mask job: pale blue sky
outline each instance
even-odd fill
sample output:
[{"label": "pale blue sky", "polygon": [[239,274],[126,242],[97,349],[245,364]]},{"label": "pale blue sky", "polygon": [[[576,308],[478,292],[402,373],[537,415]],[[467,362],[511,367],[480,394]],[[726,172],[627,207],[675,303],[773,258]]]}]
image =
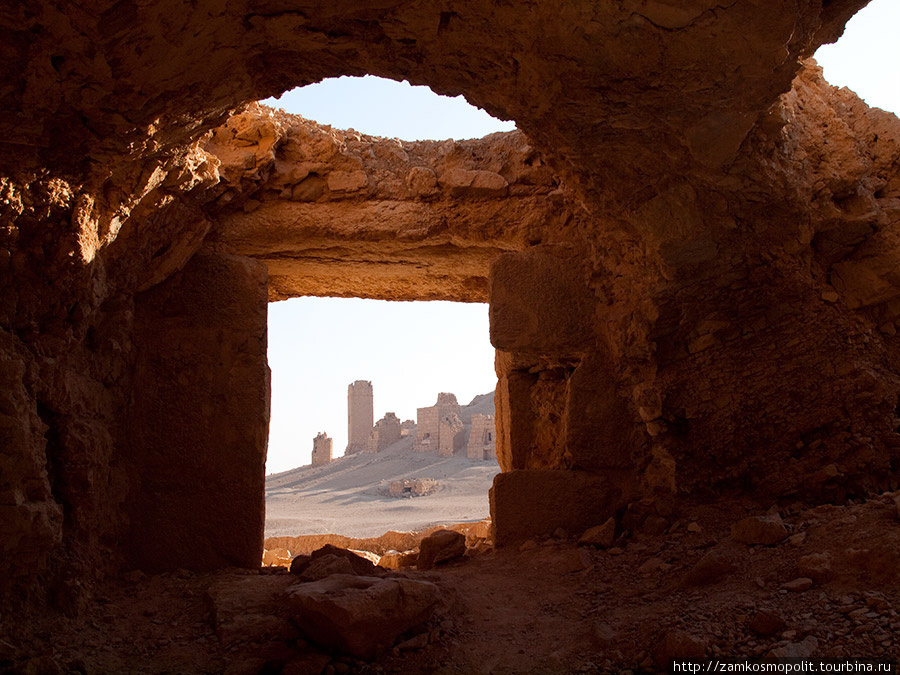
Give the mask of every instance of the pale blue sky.
[{"label": "pale blue sky", "polygon": [[[415,419],[416,408],[433,404],[439,391],[452,391],[464,405],[475,395],[490,391],[495,385],[493,351],[488,338],[487,306],[440,302],[396,303],[354,299],[301,298],[269,304],[269,360],[272,371],[272,412],[267,473],[278,472],[309,463],[313,436],[324,430],[334,439],[335,456],[342,455],[347,442],[347,384],[357,379],[373,380],[375,420],[390,410],[403,419]],[[292,91],[266,103],[337,128],[352,128],[363,133],[409,140],[474,138],[514,128],[514,123],[497,121],[463,100],[437,96],[428,89],[371,77],[334,79]],[[839,44],[821,48],[816,56],[830,83],[851,88],[870,104],[895,112],[900,109],[900,44],[895,35],[900,23],[900,1],[874,0],[852,20]]]}]

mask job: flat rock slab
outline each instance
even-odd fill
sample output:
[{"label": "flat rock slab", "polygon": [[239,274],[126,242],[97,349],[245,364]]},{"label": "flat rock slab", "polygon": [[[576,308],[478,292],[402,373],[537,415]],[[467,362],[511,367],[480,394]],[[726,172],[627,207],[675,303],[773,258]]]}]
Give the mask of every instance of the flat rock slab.
[{"label": "flat rock slab", "polygon": [[426,621],[439,600],[440,593],[437,586],[428,582],[399,578],[382,578],[337,574],[319,581],[294,585],[285,590],[294,614],[294,622],[309,639],[325,647],[343,652],[362,659],[371,659],[382,649],[390,648],[399,636]]}]

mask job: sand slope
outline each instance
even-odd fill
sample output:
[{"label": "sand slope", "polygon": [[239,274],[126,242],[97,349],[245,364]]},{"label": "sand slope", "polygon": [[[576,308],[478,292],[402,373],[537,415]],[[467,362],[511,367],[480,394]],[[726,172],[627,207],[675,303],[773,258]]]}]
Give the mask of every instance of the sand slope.
[{"label": "sand slope", "polygon": [[[407,436],[380,453],[356,455],[338,458],[328,465],[318,467],[306,466],[269,476],[266,480],[266,537],[332,533],[356,537],[378,536],[388,530],[405,530],[420,529],[436,524],[476,521],[489,516],[488,491],[499,468],[495,462],[470,460],[464,456],[443,457],[412,452],[413,436]],[[413,478],[435,478],[439,483],[436,491],[426,496],[410,498],[393,498],[386,495],[390,481]],[[477,397],[461,410],[461,419],[468,424],[473,413],[494,414],[493,393]]]}]

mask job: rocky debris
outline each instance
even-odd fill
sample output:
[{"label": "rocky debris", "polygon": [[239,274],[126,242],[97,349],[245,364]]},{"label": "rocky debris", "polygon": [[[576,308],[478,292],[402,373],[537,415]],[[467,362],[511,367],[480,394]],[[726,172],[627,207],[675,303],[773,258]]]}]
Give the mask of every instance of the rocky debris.
[{"label": "rocky debris", "polygon": [[297,556],[291,563],[291,574],[304,575],[317,579],[323,578],[328,570],[335,570],[331,573],[341,573],[358,574],[362,576],[378,576],[385,574],[384,570],[376,565],[369,559],[352,551],[329,544],[325,544],[322,548],[317,549],[308,556]]},{"label": "rocky debris", "polygon": [[778,643],[771,648],[766,655],[769,658],[809,658],[817,654],[819,643],[817,639],[813,636],[808,636],[799,643],[795,642],[783,641]]},{"label": "rocky debris", "polygon": [[268,549],[263,549],[262,565],[267,566],[271,566],[290,567],[293,557],[289,550],[280,548],[270,550]]},{"label": "rocky debris", "polygon": [[691,586],[700,586],[716,583],[734,573],[737,568],[732,554],[724,550],[718,549],[712,549],[703,555],[694,565],[685,576],[684,583]]},{"label": "rocky debris", "polygon": [[317,557],[311,557],[307,565],[299,566],[291,573],[297,575],[303,581],[316,581],[325,578],[334,574],[356,574],[350,561],[345,557],[338,556],[331,554],[327,554]]},{"label": "rocky debris", "polygon": [[446,562],[464,556],[466,549],[466,537],[458,532],[450,530],[439,530],[420,541],[419,553],[416,566],[420,570],[429,570],[439,563]]},{"label": "rocky debris", "polygon": [[810,589],[814,583],[812,579],[804,577],[800,577],[784,583],[781,586],[781,588],[790,592],[802,592]]},{"label": "rocky debris", "polygon": [[824,551],[825,552],[812,553],[801,557],[797,560],[796,569],[798,577],[807,577],[813,580],[817,584],[824,584],[831,580],[833,573],[833,557],[830,552]]},{"label": "rocky debris", "polygon": [[705,657],[709,646],[707,641],[701,637],[679,629],[674,629],[666,632],[662,639],[653,650],[653,660],[660,669],[669,669],[672,660],[683,659],[701,659]]},{"label": "rocky debris", "polygon": [[417,479],[405,479],[398,481],[392,481],[389,486],[387,492],[388,496],[398,498],[424,496],[430,494],[438,489],[438,481],[431,478],[419,478]]},{"label": "rocky debris", "polygon": [[615,541],[616,523],[614,518],[610,517],[605,523],[588,529],[582,534],[578,541],[579,545],[589,545],[607,549],[611,547]]},{"label": "rocky debris", "polygon": [[412,550],[401,552],[392,550],[386,552],[380,559],[378,565],[386,569],[395,570],[415,567],[418,559],[418,551]]},{"label": "rocky debris", "polygon": [[285,591],[293,611],[293,620],[307,638],[325,647],[342,651],[358,658],[371,659],[379,652],[391,648],[399,636],[422,624],[427,620],[440,598],[438,587],[428,582],[397,578],[388,579],[347,575],[335,575],[321,581],[294,585]]},{"label": "rocky debris", "polygon": [[763,516],[751,516],[734,523],[731,530],[731,538],[738,542],[754,545],[773,545],[779,543],[788,537],[788,531],[781,517],[776,513]]},{"label": "rocky debris", "polygon": [[760,609],[753,613],[747,623],[748,628],[761,637],[768,637],[780,633],[786,629],[786,623],[782,617],[776,612],[769,610]]}]

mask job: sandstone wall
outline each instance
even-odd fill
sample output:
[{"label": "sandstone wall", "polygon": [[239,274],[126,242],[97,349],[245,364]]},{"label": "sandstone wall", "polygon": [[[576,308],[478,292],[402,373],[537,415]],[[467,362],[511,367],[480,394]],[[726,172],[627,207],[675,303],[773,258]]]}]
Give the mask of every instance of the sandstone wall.
[{"label": "sandstone wall", "polygon": [[[798,61],[838,34],[864,0],[737,2],[534,3],[526,13],[515,3],[330,2],[286,10],[275,2],[154,0],[136,5],[39,1],[0,8],[0,332],[0,551],[11,572],[0,581],[4,596],[73,595],[93,576],[123,565],[134,524],[128,517],[156,480],[176,485],[165,462],[149,464],[154,453],[188,463],[195,443],[209,477],[230,475],[226,460],[213,467],[206,452],[238,396],[250,392],[256,423],[232,429],[245,447],[222,450],[243,472],[263,457],[259,443],[265,387],[258,343],[250,339],[263,307],[247,256],[270,268],[270,299],[304,293],[409,299],[490,300],[497,367],[498,458],[505,472],[493,491],[498,541],[524,536],[529,516],[563,513],[576,525],[626,509],[635,528],[642,513],[672,518],[674,495],[825,500],[866,493],[896,480],[898,380],[898,122],[821,83],[815,67]],[[426,84],[516,121],[522,132],[469,142],[410,145],[325,129],[262,110],[225,122],[249,102],[328,76],[368,73]],[[192,258],[207,238],[222,249],[208,249],[195,264],[222,267],[236,301],[184,313],[181,327],[152,296],[191,278]],[[156,394],[166,389],[180,402],[185,439],[154,430],[174,413]],[[161,439],[133,455],[132,418]],[[156,324],[156,354],[141,345]],[[154,358],[164,369],[150,376],[143,368]],[[242,305],[236,329],[223,319]],[[178,379],[182,363],[196,381]],[[135,458],[154,469],[140,476]]]},{"label": "sandstone wall", "polygon": [[452,454],[455,446],[455,439],[459,431],[453,424],[448,425],[446,433],[441,431],[446,418],[454,416],[458,419],[460,407],[454,394],[442,392],[438,394],[435,406],[417,409],[416,439],[413,449],[418,452],[436,452],[446,454]]},{"label": "sandstone wall", "polygon": [[397,441],[401,438],[401,424],[399,418],[393,412],[387,412],[385,416],[376,423],[367,440],[365,451],[369,453],[378,453]]},{"label": "sandstone wall", "polygon": [[269,371],[266,360],[266,269],[257,262],[205,250],[195,256],[183,270],[164,283],[138,296],[135,311],[135,395],[129,420],[132,450],[125,461],[130,476],[135,476],[124,504],[130,518],[127,552],[131,564],[143,570],[202,569],[257,565],[264,527],[264,480],[269,414]]}]

